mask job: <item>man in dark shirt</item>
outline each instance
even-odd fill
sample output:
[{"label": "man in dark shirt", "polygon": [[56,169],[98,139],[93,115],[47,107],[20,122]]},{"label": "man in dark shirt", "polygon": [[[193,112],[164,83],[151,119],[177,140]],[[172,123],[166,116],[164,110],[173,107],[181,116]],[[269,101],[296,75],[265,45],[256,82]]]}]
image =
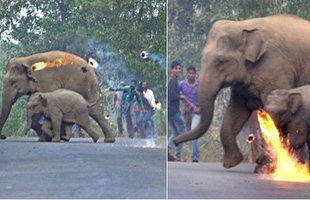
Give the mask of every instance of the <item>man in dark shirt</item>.
[{"label": "man in dark shirt", "polygon": [[135,101],[134,97],[135,97],[138,103],[141,110],[144,110],[144,107],[141,99],[136,89],[137,82],[136,80],[132,80],[130,83],[130,86],[127,86],[115,88],[109,88],[110,91],[122,91],[125,93],[122,95],[127,94],[125,99],[123,95],[122,102],[122,107],[124,114],[125,112],[126,119],[127,129],[129,136],[129,138],[134,138],[134,133],[135,133],[132,121],[130,110],[131,106],[133,106],[134,101]]},{"label": "man in dark shirt", "polygon": [[[180,89],[178,83],[178,79],[181,73],[182,69],[181,63],[177,61],[173,61],[171,64],[171,76],[168,83],[168,122],[172,132],[168,142],[168,151],[170,151],[173,146],[173,139],[178,136],[183,134],[185,130],[184,120],[183,120],[179,106],[180,106],[180,100],[182,100],[186,97],[180,94]],[[174,159],[176,161],[182,161],[181,156],[181,155],[183,144],[178,144]]]}]

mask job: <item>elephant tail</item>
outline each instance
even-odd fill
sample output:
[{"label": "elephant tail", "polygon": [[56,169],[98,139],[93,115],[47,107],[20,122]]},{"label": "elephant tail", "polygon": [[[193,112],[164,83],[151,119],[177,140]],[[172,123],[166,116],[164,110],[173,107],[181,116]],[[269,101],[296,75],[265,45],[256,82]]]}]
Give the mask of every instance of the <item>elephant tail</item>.
[{"label": "elephant tail", "polygon": [[99,95],[96,101],[92,103],[87,103],[88,107],[89,108],[95,105],[99,102],[101,96]]},{"label": "elephant tail", "polygon": [[104,81],[104,79],[103,79],[101,74],[99,72],[95,71],[96,76],[97,76],[100,81],[99,84],[99,88],[103,85]]}]

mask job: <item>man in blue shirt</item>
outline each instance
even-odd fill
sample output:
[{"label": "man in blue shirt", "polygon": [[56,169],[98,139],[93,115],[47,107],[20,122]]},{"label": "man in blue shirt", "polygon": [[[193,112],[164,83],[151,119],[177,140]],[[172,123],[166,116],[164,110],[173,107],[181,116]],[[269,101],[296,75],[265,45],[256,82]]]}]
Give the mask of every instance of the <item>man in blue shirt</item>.
[{"label": "man in blue shirt", "polygon": [[[186,79],[180,82],[179,84],[181,92],[185,97],[184,100],[184,114],[183,114],[185,121],[187,131],[189,131],[193,129],[199,124],[200,120],[200,112],[198,98],[198,81],[196,78],[196,68],[192,65],[187,67]],[[198,139],[191,141],[192,153],[192,162],[199,162],[199,148]]]}]

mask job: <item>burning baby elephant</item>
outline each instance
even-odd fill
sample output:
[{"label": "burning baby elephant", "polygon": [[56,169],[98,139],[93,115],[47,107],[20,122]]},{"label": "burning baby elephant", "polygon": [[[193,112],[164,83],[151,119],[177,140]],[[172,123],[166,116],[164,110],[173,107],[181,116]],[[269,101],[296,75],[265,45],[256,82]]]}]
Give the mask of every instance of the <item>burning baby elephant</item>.
[{"label": "burning baby elephant", "polygon": [[88,117],[89,109],[97,103],[89,104],[86,101],[81,95],[73,91],[68,90],[64,89],[59,89],[52,92],[46,93],[36,93],[31,96],[27,105],[28,109],[27,116],[27,127],[25,133],[27,133],[31,127],[32,121],[33,116],[44,115],[45,119],[42,126],[42,129],[48,136],[53,137],[52,142],[60,142],[61,124],[63,122],[72,124],[74,123],[78,125],[86,131],[92,138],[95,143],[99,139],[99,135],[90,127],[90,122]]},{"label": "burning baby elephant", "polygon": [[[5,135],[1,134],[2,129],[10,113],[12,106],[18,98],[24,95],[30,95],[36,92],[51,92],[57,89],[62,88],[74,91],[82,95],[88,103],[95,102],[99,96],[99,89],[98,80],[94,71],[85,60],[75,55],[66,52],[58,51],[51,51],[49,52],[36,54],[26,57],[21,57],[13,58],[8,62],[7,71],[4,77],[2,99],[2,107],[0,119],[0,139],[6,139]],[[107,121],[103,116],[103,110],[100,106],[101,102],[99,102],[89,109],[89,114],[100,126],[105,136],[104,142],[115,142],[115,138]],[[33,127],[38,134],[41,131]]]},{"label": "burning baby elephant", "polygon": [[268,17],[251,19],[243,21],[234,21],[224,20],[216,22],[212,27],[209,33],[206,45],[202,53],[199,93],[199,99],[201,111],[201,119],[199,125],[193,130],[181,136],[177,137],[174,141],[176,145],[191,140],[196,139],[204,135],[207,131],[212,121],[216,96],[221,89],[227,87],[231,87],[231,99],[224,117],[220,135],[221,140],[224,150],[223,167],[230,168],[235,166],[243,160],[243,156],[236,142],[236,137],[244,125],[248,120],[253,111],[263,107],[267,96],[272,90],[276,89],[293,88],[305,85],[310,84],[310,22],[292,15],[276,15]]},{"label": "burning baby elephant", "polygon": [[273,91],[267,96],[267,100],[264,108],[270,115],[273,119],[275,123],[281,130],[283,134],[287,137],[289,146],[293,150],[297,150],[304,146],[306,142],[310,145],[310,139],[309,135],[310,131],[310,86],[303,86],[298,88],[287,90],[282,89]]}]

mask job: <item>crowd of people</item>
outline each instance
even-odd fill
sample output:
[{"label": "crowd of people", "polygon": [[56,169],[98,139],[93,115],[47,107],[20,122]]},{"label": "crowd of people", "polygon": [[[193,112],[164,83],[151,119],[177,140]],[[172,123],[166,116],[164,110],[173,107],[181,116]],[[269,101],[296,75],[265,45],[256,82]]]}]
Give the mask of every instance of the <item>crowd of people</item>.
[{"label": "crowd of people", "polygon": [[119,136],[124,135],[123,120],[123,115],[126,120],[126,126],[129,138],[133,138],[137,137],[142,138],[156,138],[157,134],[155,129],[154,118],[155,109],[156,107],[154,94],[152,90],[147,88],[147,82],[141,82],[139,83],[135,80],[131,80],[130,85],[127,85],[122,81],[117,88],[109,88],[110,91],[115,91],[115,92],[112,104],[112,109],[116,109],[117,115],[117,121]]},{"label": "crowd of people", "polygon": [[[196,77],[196,68],[191,65],[187,67],[186,72],[186,78],[179,82],[180,77],[182,72],[182,64],[178,61],[172,61],[170,68],[171,72],[171,76],[168,83],[168,121],[171,132],[168,142],[168,148],[169,156],[168,160],[175,161],[185,161],[182,158],[182,152],[183,144],[178,145],[175,151],[175,155],[172,155],[171,150],[173,146],[173,139],[178,136],[183,134],[186,130],[188,131],[193,129],[199,124],[200,120],[200,109],[198,99],[198,87],[199,83]],[[192,157],[192,162],[199,162],[199,146],[198,139],[191,141]],[[182,114],[181,112],[180,105],[180,101],[182,101],[184,106]]]}]

